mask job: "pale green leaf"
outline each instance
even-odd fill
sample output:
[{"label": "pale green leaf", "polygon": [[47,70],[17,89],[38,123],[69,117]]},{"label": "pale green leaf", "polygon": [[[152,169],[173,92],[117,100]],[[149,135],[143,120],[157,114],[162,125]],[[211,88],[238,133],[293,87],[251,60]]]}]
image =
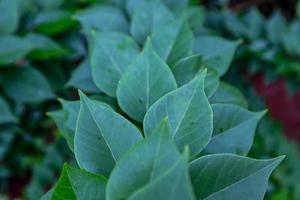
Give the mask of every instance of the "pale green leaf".
[{"label": "pale green leaf", "polygon": [[230,153],[242,155],[247,155],[252,145],[256,128],[259,121],[266,112],[251,112],[242,107],[234,105],[228,104],[212,104],[214,123],[214,128],[212,137],[208,145],[203,151],[208,154],[221,153]]},{"label": "pale green leaf", "polygon": [[204,86],[205,72],[202,72],[191,82],[164,96],[151,106],[146,115],[144,121],[144,131],[147,137],[153,130],[159,124],[163,118],[168,117],[170,124],[172,137],[179,148],[182,151],[187,144],[190,148],[193,156],[197,155],[209,142],[213,129],[213,113],[204,91]]},{"label": "pale green leaf", "polygon": [[119,81],[121,77],[125,72],[128,67],[138,55],[139,51],[138,47],[132,38],[121,33],[111,32],[107,32],[105,33],[95,33],[93,36],[93,45],[90,58],[91,62],[92,70],[92,75],[94,82],[99,89],[104,92],[108,95],[115,97],[116,95],[116,89]]},{"label": "pale green leaf", "polygon": [[117,200],[121,199],[136,200],[154,200],[192,200],[194,199],[188,174],[187,163],[189,158],[187,154],[181,155],[172,141],[169,132],[167,120],[164,120],[154,131],[152,134],[143,141],[134,146],[131,150],[120,159],[112,173],[108,182],[107,189],[107,200]]},{"label": "pale green leaf", "polygon": [[10,34],[14,32],[15,32],[18,27],[20,19],[20,13],[19,4],[19,0],[1,0],[0,3],[0,27],[0,35],[5,34]]},{"label": "pale green leaf", "polygon": [[161,97],[167,93],[176,89],[176,82],[170,69],[165,63],[156,53],[153,49],[149,38],[143,50],[137,58],[122,77],[119,83],[117,90],[117,95],[119,104],[123,111],[125,111],[129,116],[137,121],[142,122],[145,114],[149,107],[156,101]]},{"label": "pale green leaf", "polygon": [[214,68],[218,71],[220,75],[224,75],[226,72],[234,57],[235,52],[240,43],[240,41],[230,41],[220,38],[213,36],[200,36],[195,39],[195,40],[193,49],[194,53],[199,54],[207,65]]},{"label": "pale green leaf", "polygon": [[89,99],[81,92],[80,108],[77,123],[74,141],[74,150],[76,159],[80,167],[88,171],[95,173],[100,173],[106,176],[108,176],[121,155],[125,153],[131,146],[141,139],[141,134],[136,127],[123,117],[106,106],[94,102]]},{"label": "pale green leaf", "polygon": [[173,22],[166,24],[162,26],[155,26],[152,34],[152,38],[153,46],[156,51],[160,57],[167,61],[167,62],[171,68],[174,65],[181,59],[191,54],[193,45],[194,37],[193,39],[193,34],[189,26],[185,21],[186,20],[180,19],[182,20],[174,20]]},{"label": "pale green leaf", "polygon": [[233,104],[241,106],[246,108],[248,107],[248,103],[246,99],[242,93],[236,88],[224,82],[220,82],[219,86],[216,92],[210,97],[209,101],[212,103],[220,103]]},{"label": "pale green leaf", "polygon": [[178,85],[179,86],[186,84],[196,77],[195,76],[199,73],[199,72],[205,68],[207,69],[207,73],[205,79],[205,91],[208,97],[210,97],[217,89],[219,85],[219,77],[218,73],[215,69],[210,67],[206,67],[203,63],[201,57],[198,55],[192,55],[182,59],[178,62],[171,68]]},{"label": "pale green leaf", "polygon": [[231,200],[235,199],[244,200],[262,200],[266,191],[269,177],[271,173],[283,159],[285,157],[280,157],[269,160],[257,160],[253,159],[230,154],[216,154],[202,157],[192,162],[190,168],[191,177],[195,192],[198,200]]}]

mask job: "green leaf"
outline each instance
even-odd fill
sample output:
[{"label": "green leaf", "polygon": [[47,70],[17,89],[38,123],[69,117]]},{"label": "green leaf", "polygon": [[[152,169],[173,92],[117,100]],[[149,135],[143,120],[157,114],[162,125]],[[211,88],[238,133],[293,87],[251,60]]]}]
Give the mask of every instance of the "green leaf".
[{"label": "green leaf", "polygon": [[203,7],[195,6],[189,6],[191,7],[187,8],[186,13],[188,21],[188,22],[190,26],[193,31],[194,32],[198,32],[203,26],[205,19],[205,12]]},{"label": "green leaf", "polygon": [[0,11],[1,15],[0,20],[0,35],[5,34],[10,34],[16,31],[19,25],[20,16],[19,7],[19,1],[17,0],[1,0],[0,3]]},{"label": "green leaf", "polygon": [[197,199],[210,200],[231,200],[235,199],[252,200],[259,200],[263,199],[267,187],[268,179],[271,173],[283,159],[285,157],[280,157],[269,160],[259,160],[228,154],[218,154],[214,155],[210,155],[202,157],[192,162],[190,168],[191,177]]},{"label": "green leaf", "polygon": [[153,47],[157,52],[160,57],[167,61],[167,62],[171,67],[177,63],[181,59],[191,54],[192,50],[193,42],[194,40],[192,31],[188,25],[182,18],[181,20],[174,20],[173,22],[166,24],[162,26],[155,26],[152,36]]},{"label": "green leaf", "polygon": [[69,29],[75,25],[77,23],[71,18],[71,13],[65,10],[48,10],[46,11],[40,12],[36,17],[33,22],[33,25],[36,31],[43,33],[52,35],[53,34],[57,34],[65,31]]},{"label": "green leaf", "polygon": [[[206,67],[203,63],[201,57],[198,55],[192,55],[182,59],[178,62],[176,63],[174,67],[171,68],[178,85],[179,86],[181,86],[188,83],[189,82],[193,79],[194,79],[197,74]],[[216,91],[219,85],[219,77],[218,73],[214,68],[208,67],[207,68],[207,73],[205,79],[205,92],[209,98],[215,91]]]},{"label": "green leaf", "polygon": [[271,16],[266,25],[267,36],[269,40],[275,44],[281,44],[282,40],[284,36],[287,32],[288,28],[287,22],[282,14],[278,11]]},{"label": "green leaf", "polygon": [[242,155],[247,155],[252,145],[256,128],[259,121],[265,113],[265,111],[261,112],[251,112],[241,107],[235,105],[225,104],[212,104],[214,123],[214,128],[212,137],[208,145],[203,151],[208,154],[221,153],[230,153]]},{"label": "green leaf", "polygon": [[209,100],[212,103],[220,103],[233,104],[241,106],[246,108],[248,107],[248,103],[246,99],[242,93],[236,88],[224,82],[220,82],[220,84],[217,90]]},{"label": "green leaf", "polygon": [[161,1],[149,1],[149,2],[142,6],[133,13],[132,16],[130,28],[130,32],[135,39],[139,44],[144,44],[145,41],[148,35],[149,36],[154,31],[155,27],[162,27],[170,23],[174,20],[174,18],[171,13]]},{"label": "green leaf", "polygon": [[105,31],[117,31],[127,33],[129,32],[129,27],[128,22],[125,16],[125,15],[121,9],[115,6],[111,6],[105,5],[107,6],[95,6],[82,11],[75,16],[77,20],[79,20],[84,29],[88,30]]},{"label": "green leaf", "polygon": [[137,56],[139,52],[138,46],[136,44],[133,39],[121,33],[111,32],[101,33],[93,35],[93,45],[91,53],[91,58],[92,74],[94,82],[99,89],[104,92],[108,95],[115,97],[118,83],[121,77],[125,72],[128,67]]},{"label": "green leaf", "polygon": [[13,36],[0,36],[0,65],[8,65],[13,63],[21,59],[31,51],[33,47],[31,43],[25,39]]},{"label": "green leaf", "polygon": [[202,149],[208,144],[213,130],[213,113],[204,91],[204,86],[205,72],[202,72],[191,82],[164,96],[151,106],[146,115],[144,121],[144,132],[147,137],[159,123],[163,118],[168,117],[170,124],[172,137],[179,148],[182,151],[187,144],[190,147],[192,156],[199,154]]},{"label": "green leaf", "polygon": [[0,130],[0,158],[1,162],[7,152],[9,151],[12,143],[13,143],[14,135],[14,131],[9,129],[3,129],[5,130]]},{"label": "green leaf", "polygon": [[98,93],[99,91],[99,89],[98,89],[93,81],[90,63],[88,59],[87,59],[83,61],[82,62],[72,73],[71,77],[67,83],[66,84],[67,87],[70,87],[77,88],[83,91],[93,93]]},{"label": "green leaf", "polygon": [[3,83],[5,86],[3,89],[6,95],[16,102],[19,103],[37,103],[55,98],[55,94],[53,92],[44,76],[37,70],[32,67],[25,67],[21,68],[15,68],[10,70],[6,72],[3,78]]},{"label": "green leaf", "polygon": [[125,152],[134,144],[141,139],[141,134],[137,128],[127,120],[117,113],[103,105],[95,103],[89,99],[81,92],[80,110],[77,123],[74,141],[74,150],[76,159],[80,167],[88,171],[95,173],[100,173],[106,176],[108,176],[121,155]]},{"label": "green leaf", "polygon": [[5,99],[0,96],[0,124],[9,123],[16,123],[18,121],[16,117],[15,117],[11,111],[9,106],[7,102],[6,103]]},{"label": "green leaf", "polygon": [[141,142],[136,145],[126,154],[120,159],[112,173],[108,182],[107,189],[107,200],[116,200],[120,199],[137,200],[154,200],[192,200],[194,199],[191,188],[187,167],[188,157],[187,153],[180,155],[175,145],[172,141],[170,137],[167,120],[164,120],[153,132],[151,135]]},{"label": "green leaf", "polygon": [[122,77],[119,83],[117,90],[117,95],[119,104],[123,111],[127,113],[129,116],[137,121],[142,122],[145,114],[149,107],[156,101],[161,97],[167,93],[176,89],[176,82],[174,78],[170,69],[164,62],[156,53],[153,49],[150,39],[148,39],[145,46],[143,50],[137,58]]},{"label": "green leaf", "polygon": [[65,56],[68,55],[68,50],[65,49],[58,44],[58,43],[47,37],[39,34],[31,33],[24,38],[28,41],[28,42],[32,44],[32,50],[29,54],[28,56],[33,59],[48,59],[52,58]]},{"label": "green leaf", "polygon": [[106,183],[107,181],[105,177],[87,172],[83,170],[77,169],[65,164],[61,175],[56,186],[54,188],[51,195],[51,200],[56,200],[60,199],[67,200],[93,200],[95,199],[104,200],[105,198]]},{"label": "green leaf", "polygon": [[234,57],[235,52],[240,43],[240,41],[230,41],[220,38],[212,36],[200,36],[195,39],[195,40],[193,49],[194,53],[199,54],[207,65],[214,68],[218,71],[220,75],[224,75],[228,69]]}]

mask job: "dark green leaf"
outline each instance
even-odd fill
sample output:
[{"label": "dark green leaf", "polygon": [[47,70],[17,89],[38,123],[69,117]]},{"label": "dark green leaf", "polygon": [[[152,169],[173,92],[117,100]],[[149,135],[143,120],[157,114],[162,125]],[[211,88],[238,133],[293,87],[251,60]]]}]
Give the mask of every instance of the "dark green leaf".
[{"label": "dark green leaf", "polygon": [[7,102],[6,103],[5,99],[0,96],[0,124],[9,123],[13,123],[17,122],[17,118],[15,117],[11,111],[9,106]]}]

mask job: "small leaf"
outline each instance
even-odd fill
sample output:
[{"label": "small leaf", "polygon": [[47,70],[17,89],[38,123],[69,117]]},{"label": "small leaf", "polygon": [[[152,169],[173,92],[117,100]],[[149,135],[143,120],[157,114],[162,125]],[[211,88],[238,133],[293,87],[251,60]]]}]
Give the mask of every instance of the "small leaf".
[{"label": "small leaf", "polygon": [[233,58],[236,50],[240,43],[240,41],[230,41],[216,37],[212,36],[200,36],[195,39],[195,40],[193,49],[194,53],[199,54],[207,65],[214,68],[218,71],[220,75],[224,75],[228,69],[229,66],[232,61]]},{"label": "small leaf", "polygon": [[90,62],[86,59],[73,71],[71,77],[67,83],[66,86],[69,87],[77,88],[83,91],[93,93],[98,93],[99,91],[94,82],[93,82],[91,69]]},{"label": "small leaf", "polygon": [[1,162],[7,152],[11,149],[11,144],[12,146],[13,140],[15,135],[13,130],[11,129],[3,129],[5,130],[0,130],[0,158]]},{"label": "small leaf", "polygon": [[15,123],[17,122],[17,118],[15,117],[11,111],[9,106],[8,104],[5,100],[5,99],[0,96],[0,124],[9,123]]},{"label": "small leaf", "polygon": [[170,23],[174,20],[174,18],[171,13],[161,1],[149,1],[148,3],[144,3],[146,4],[140,7],[142,8],[136,10],[132,15],[131,25],[130,28],[130,32],[138,43],[143,45],[147,37],[148,36],[152,34],[155,27],[162,27]]},{"label": "small leaf", "polygon": [[76,23],[71,17],[71,13],[65,10],[45,10],[47,11],[40,12],[36,17],[33,22],[33,25],[35,29],[39,32],[52,35],[53,34],[57,34],[65,31],[76,25]]},{"label": "small leaf", "polygon": [[205,92],[209,98],[215,91],[216,91],[219,85],[219,76],[217,71],[213,68],[204,66],[204,65],[200,56],[196,55],[192,55],[187,57],[186,57],[177,62],[174,67],[171,68],[178,85],[179,86],[186,84],[196,77],[199,71],[203,70],[203,68],[207,68],[207,73],[205,79]]},{"label": "small leaf", "polygon": [[18,103],[37,103],[48,100],[53,99],[55,96],[49,84],[43,75],[37,70],[32,67],[26,67],[22,68],[17,68],[10,70],[6,72],[3,78],[3,83],[5,86],[3,89],[6,95],[10,97],[13,100]]},{"label": "small leaf", "polygon": [[220,153],[230,153],[242,155],[247,155],[252,145],[256,128],[259,121],[266,112],[251,112],[241,107],[235,105],[225,104],[214,104],[212,105],[214,120],[214,126],[213,135],[208,145],[204,150],[204,152],[209,154]]},{"label": "small leaf", "polygon": [[25,56],[31,51],[33,47],[31,43],[25,39],[13,36],[0,36],[0,65],[8,65],[13,63],[17,61]]},{"label": "small leaf", "polygon": [[167,61],[170,67],[174,66],[179,60],[187,56],[192,53],[193,40],[194,40],[192,31],[186,22],[182,19],[180,20],[174,20],[173,22],[166,24],[162,26],[155,26],[152,35],[152,40],[154,49],[155,49],[160,57]]},{"label": "small leaf", "polygon": [[117,90],[117,95],[119,104],[123,111],[127,113],[129,116],[137,121],[142,122],[145,114],[149,107],[156,101],[161,97],[172,90],[176,89],[176,82],[174,78],[170,69],[164,62],[156,53],[153,49],[151,43],[150,39],[149,39],[140,55],[137,58],[122,77],[119,83]]},{"label": "small leaf", "polygon": [[137,56],[139,52],[138,47],[132,38],[121,33],[116,33],[109,32],[105,33],[101,33],[93,35],[93,45],[91,53],[91,57],[92,75],[94,82],[99,89],[104,92],[108,95],[115,97],[118,83],[121,77],[125,72],[128,67]]},{"label": "small leaf", "polygon": [[212,110],[204,91],[204,84],[205,72],[202,72],[191,82],[164,96],[151,106],[146,115],[144,121],[144,131],[146,136],[148,136],[164,117],[168,117],[170,124],[172,137],[179,148],[182,151],[187,144],[190,147],[192,156],[196,155],[209,143],[213,128],[213,121]]},{"label": "small leaf", "polygon": [[82,11],[76,15],[76,19],[79,20],[84,29],[88,30],[105,31],[117,31],[127,33],[129,32],[129,27],[128,22],[125,16],[125,15],[121,9],[115,6],[111,6],[105,5],[107,6],[95,6]]},{"label": "small leaf", "polygon": [[28,56],[33,59],[48,59],[52,58],[65,56],[68,55],[68,50],[67,50],[62,47],[57,43],[51,39],[45,36],[39,34],[31,33],[24,38],[28,41],[28,42],[32,44],[32,50],[29,54]]},{"label": "small leaf", "polygon": [[[106,183],[107,181],[105,177],[87,172],[83,170],[77,169],[65,164],[61,175],[56,186],[54,187],[52,192],[47,195],[51,196],[51,200],[65,199],[72,200],[93,200],[95,199],[104,200],[105,198]],[[48,197],[43,197],[46,198]]]},{"label": "small leaf", "polygon": [[248,107],[248,103],[246,99],[240,91],[236,88],[224,82],[221,82],[217,90],[210,99],[209,98],[210,103],[222,103],[238,105],[243,107],[246,108]]},{"label": "small leaf", "polygon": [[282,40],[284,36],[287,32],[288,28],[287,22],[282,14],[278,11],[271,16],[266,25],[267,36],[269,40],[275,44],[281,44]]},{"label": "small leaf", "polygon": [[190,168],[191,177],[197,199],[210,200],[231,200],[235,199],[252,200],[259,200],[263,199],[267,188],[268,179],[271,173],[283,159],[285,157],[280,157],[269,160],[257,160],[253,159],[230,154],[217,154],[215,155],[210,155],[202,157],[192,162]]},{"label": "small leaf", "polygon": [[81,105],[77,123],[74,141],[74,150],[76,159],[80,167],[88,171],[95,173],[100,173],[106,176],[109,175],[115,164],[123,153],[127,151],[130,147],[141,139],[141,134],[137,128],[127,120],[117,113],[103,105],[95,103],[89,99],[82,93],[80,93],[81,98],[80,103]]},{"label": "small leaf", "polygon": [[187,153],[180,155],[175,145],[172,141],[170,137],[167,120],[163,120],[163,122],[154,130],[152,134],[143,141],[134,146],[131,150],[120,159],[112,173],[108,182],[107,189],[107,200],[116,200],[120,199],[137,200],[154,200],[193,200],[194,198],[192,192],[189,178],[187,168],[188,157]]}]

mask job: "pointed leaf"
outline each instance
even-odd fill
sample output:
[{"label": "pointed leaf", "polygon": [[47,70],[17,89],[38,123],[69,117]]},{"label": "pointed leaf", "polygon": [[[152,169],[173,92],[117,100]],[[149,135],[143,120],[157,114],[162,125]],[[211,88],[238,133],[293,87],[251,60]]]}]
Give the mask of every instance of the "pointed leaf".
[{"label": "pointed leaf", "polygon": [[256,128],[259,121],[266,112],[251,112],[241,107],[235,105],[225,104],[214,104],[212,105],[214,120],[214,128],[213,135],[208,145],[204,150],[204,152],[209,154],[220,153],[230,153],[242,155],[247,155],[252,145]]},{"label": "pointed leaf", "polygon": [[263,199],[265,194],[269,177],[271,173],[283,159],[285,157],[280,157],[269,160],[257,160],[253,159],[230,154],[217,154],[202,157],[192,162],[190,168],[191,177],[197,199],[210,200],[231,200],[235,199],[250,200],[259,200]]},{"label": "pointed leaf", "polygon": [[201,36],[197,38],[196,37],[194,44],[193,51],[198,54],[202,57],[204,62],[209,66],[214,68],[217,69],[220,75],[224,75],[228,69],[228,68],[232,61],[236,50],[240,43],[240,41],[230,41],[216,37],[212,36]]},{"label": "pointed leaf", "polygon": [[0,124],[9,123],[13,123],[17,122],[17,118],[15,117],[11,111],[9,106],[7,102],[6,103],[5,99],[0,96]]},{"label": "pointed leaf", "polygon": [[156,101],[161,97],[172,90],[176,89],[176,82],[171,71],[167,65],[163,61],[155,52],[152,47],[150,39],[148,40],[144,49],[134,62],[128,69],[121,79],[117,91],[117,95],[119,104],[123,111],[124,111],[132,118],[140,122],[142,122],[145,114],[149,107]]},{"label": "pointed leaf", "polygon": [[219,85],[219,76],[217,71],[213,68],[204,66],[204,65],[200,56],[196,55],[192,55],[187,57],[186,57],[177,62],[174,67],[171,68],[178,85],[179,86],[186,84],[196,77],[199,71],[204,69],[205,68],[207,69],[207,73],[205,79],[205,92],[209,98],[215,91],[216,91]]},{"label": "pointed leaf", "polygon": [[175,20],[171,23],[166,24],[162,26],[158,26],[154,27],[154,30],[152,35],[153,47],[157,52],[159,56],[166,60],[168,64],[172,67],[181,59],[187,56],[192,52],[193,40],[193,34],[190,28],[186,22],[182,19],[183,20]]},{"label": "pointed leaf", "polygon": [[[127,199],[130,200],[150,200],[154,199],[161,200],[179,200],[183,199],[187,200],[194,199],[192,194],[190,182],[187,171],[188,154],[180,155],[175,145],[171,140],[169,133],[168,124],[167,120],[164,120],[154,131],[152,135],[148,137],[143,141],[136,145],[125,155],[121,158],[111,175],[107,187],[107,200]],[[137,164],[137,159],[140,164]]]},{"label": "pointed leaf", "polygon": [[245,108],[249,107],[248,106],[248,103],[246,99],[240,91],[236,88],[224,82],[221,82],[216,92],[210,97],[209,101],[212,103],[220,103],[233,104],[241,106]]},{"label": "pointed leaf", "polygon": [[82,93],[80,93],[81,99],[80,103],[81,105],[77,123],[74,141],[74,150],[76,159],[80,167],[88,171],[95,173],[100,173],[106,176],[109,175],[115,164],[122,154],[128,150],[131,146],[141,139],[141,135],[137,128],[127,120],[117,113],[103,105],[95,103],[89,99]]},{"label": "pointed leaf", "polygon": [[[72,200],[95,200],[93,199],[105,200],[105,196],[106,184],[107,181],[105,177],[87,172],[83,170],[77,169],[65,164],[61,175],[56,186],[54,187],[52,192],[47,195],[51,196],[51,200],[65,199]],[[48,198],[47,196],[43,198]]]},{"label": "pointed leaf", "polygon": [[202,72],[192,81],[188,84],[183,86],[159,99],[156,103],[151,106],[146,115],[144,121],[144,131],[147,137],[163,118],[168,117],[170,123],[172,136],[179,149],[182,151],[187,144],[191,150],[192,156],[197,155],[208,143],[212,133],[213,125],[212,110],[204,91],[204,84],[205,72]]},{"label": "pointed leaf", "polygon": [[134,41],[129,37],[124,34],[108,32],[109,33],[101,33],[93,35],[93,46],[91,54],[92,77],[97,87],[102,91],[111,96],[116,96],[116,89],[119,81],[121,77],[125,72],[129,65],[137,56],[139,52],[138,47]]}]

